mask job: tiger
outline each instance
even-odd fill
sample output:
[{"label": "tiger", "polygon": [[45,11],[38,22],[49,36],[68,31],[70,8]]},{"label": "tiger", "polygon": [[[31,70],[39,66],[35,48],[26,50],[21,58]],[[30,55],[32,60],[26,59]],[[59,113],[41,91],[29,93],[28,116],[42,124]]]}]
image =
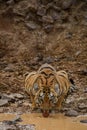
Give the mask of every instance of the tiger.
[{"label": "tiger", "polygon": [[50,113],[48,112],[53,109],[57,109],[60,110],[62,105],[63,100],[64,102],[65,97],[67,94],[72,84],[71,83],[69,79],[69,77],[66,71],[62,70],[56,71],[56,69],[52,66],[49,64],[46,63],[44,64],[36,71],[34,71],[28,74],[25,79],[25,90],[30,96],[30,97],[32,104],[32,110],[36,108],[38,108],[42,110],[42,113],[46,112]]}]

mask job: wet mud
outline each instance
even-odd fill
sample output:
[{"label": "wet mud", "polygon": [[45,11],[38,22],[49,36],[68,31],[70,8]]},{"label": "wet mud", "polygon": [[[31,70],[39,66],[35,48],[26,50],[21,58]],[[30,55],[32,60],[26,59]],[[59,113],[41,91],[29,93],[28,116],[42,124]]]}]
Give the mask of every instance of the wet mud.
[{"label": "wet mud", "polygon": [[[36,130],[59,130],[57,129],[66,130],[87,130],[87,124],[84,124],[80,122],[80,120],[85,119],[87,119],[87,116],[85,116],[75,117],[77,118],[73,117],[73,118],[67,117],[62,114],[58,114],[54,115],[56,114],[51,114],[48,118],[44,118],[41,114],[42,113],[31,113],[33,114],[29,113],[29,115],[27,112],[26,114],[20,115],[20,118],[23,120],[18,124],[22,125],[26,125],[31,124],[29,125],[34,125]],[[12,120],[18,115],[14,114],[0,114],[0,122],[2,122],[7,120],[10,121],[8,120]]]}]

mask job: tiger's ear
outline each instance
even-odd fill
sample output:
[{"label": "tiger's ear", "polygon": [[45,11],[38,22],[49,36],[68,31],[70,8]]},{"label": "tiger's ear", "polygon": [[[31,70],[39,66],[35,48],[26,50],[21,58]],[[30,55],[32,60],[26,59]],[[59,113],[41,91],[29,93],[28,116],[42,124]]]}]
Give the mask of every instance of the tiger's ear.
[{"label": "tiger's ear", "polygon": [[34,72],[26,72],[24,75],[25,78],[30,77],[36,74],[35,70]]}]

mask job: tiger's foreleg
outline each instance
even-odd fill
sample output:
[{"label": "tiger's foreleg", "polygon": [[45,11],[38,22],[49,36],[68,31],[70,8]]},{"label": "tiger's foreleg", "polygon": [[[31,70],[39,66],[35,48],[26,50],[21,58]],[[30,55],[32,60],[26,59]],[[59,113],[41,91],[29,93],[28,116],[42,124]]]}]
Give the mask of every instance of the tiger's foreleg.
[{"label": "tiger's foreleg", "polygon": [[57,104],[56,105],[56,109],[60,111],[62,107],[62,103],[64,100],[65,95],[62,95],[58,100]]}]

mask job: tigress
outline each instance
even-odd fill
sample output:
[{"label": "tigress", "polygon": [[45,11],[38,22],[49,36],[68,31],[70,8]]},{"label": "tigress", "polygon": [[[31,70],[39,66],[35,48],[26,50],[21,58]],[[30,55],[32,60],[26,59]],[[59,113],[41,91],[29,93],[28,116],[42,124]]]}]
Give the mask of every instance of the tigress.
[{"label": "tigress", "polygon": [[44,64],[37,70],[39,71],[29,73],[26,77],[25,80],[25,89],[26,91],[30,96],[32,104],[32,109],[36,108],[40,108],[43,112],[43,113],[47,111],[49,112],[49,111],[53,109],[57,109],[59,110],[61,109],[61,105],[71,86],[71,83],[69,79],[68,75],[64,70],[56,71],[56,69],[50,65],[48,64]]}]

